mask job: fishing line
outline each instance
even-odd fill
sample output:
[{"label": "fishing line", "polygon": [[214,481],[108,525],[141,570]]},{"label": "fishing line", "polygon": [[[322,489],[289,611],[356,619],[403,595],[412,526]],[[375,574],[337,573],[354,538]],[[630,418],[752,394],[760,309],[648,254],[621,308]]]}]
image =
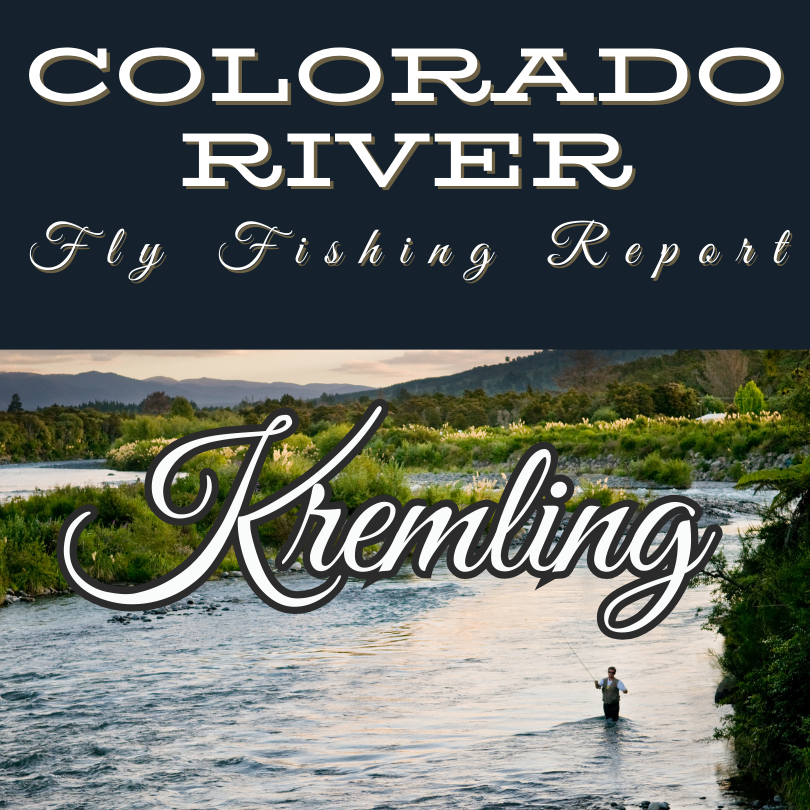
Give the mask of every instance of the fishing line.
[{"label": "fishing line", "polygon": [[567,640],[564,635],[561,634],[561,636],[567,645],[568,645],[572,652],[580,663],[585,669],[593,680],[597,680],[588,669],[579,657],[574,649]]}]

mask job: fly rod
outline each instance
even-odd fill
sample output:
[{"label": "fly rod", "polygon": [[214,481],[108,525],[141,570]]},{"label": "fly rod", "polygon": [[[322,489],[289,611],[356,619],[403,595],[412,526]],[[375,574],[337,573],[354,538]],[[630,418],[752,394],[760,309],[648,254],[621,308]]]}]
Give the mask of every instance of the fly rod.
[{"label": "fly rod", "polygon": [[563,634],[562,638],[569,647],[574,655],[589,675],[594,681],[596,680],[590,671],[585,665],[579,657],[574,649],[567,640]]}]

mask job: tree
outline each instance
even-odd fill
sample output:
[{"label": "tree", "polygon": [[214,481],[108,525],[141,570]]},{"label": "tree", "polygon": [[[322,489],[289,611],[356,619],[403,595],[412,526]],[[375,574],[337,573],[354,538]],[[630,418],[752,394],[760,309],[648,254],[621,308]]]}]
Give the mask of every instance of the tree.
[{"label": "tree", "polygon": [[667,416],[677,417],[681,416],[692,417],[699,415],[700,403],[697,393],[694,389],[687,388],[679,383],[670,383],[657,386],[651,391],[657,413]]},{"label": "tree", "polygon": [[728,399],[732,398],[737,390],[744,383],[748,370],[748,358],[739,350],[724,350],[707,353],[705,362],[704,373],[699,379],[701,383],[709,393],[721,398]]},{"label": "tree", "polygon": [[170,412],[172,405],[172,400],[162,391],[158,392],[154,392],[147,396],[141,404],[141,412],[145,414],[161,415]]},{"label": "tree", "polygon": [[16,392],[12,396],[8,409],[8,413],[19,413],[23,411],[23,407],[19,396]]},{"label": "tree", "polygon": [[83,423],[80,417],[75,414],[69,413],[63,413],[57,419],[54,426],[56,440],[61,443],[67,448],[72,448],[81,443],[84,437]]},{"label": "tree", "polygon": [[123,434],[122,425],[123,427],[123,421],[120,415],[116,413],[112,413],[104,422],[102,429],[110,442],[112,442]]},{"label": "tree", "polygon": [[652,388],[642,383],[631,383],[627,384],[617,383],[609,383],[607,387],[607,398],[612,408],[623,418],[634,418],[639,415],[650,416],[654,415],[656,411]]},{"label": "tree", "polygon": [[524,405],[521,412],[521,418],[528,424],[536,424],[547,419],[551,407],[552,397],[548,394],[535,395],[533,393]]},{"label": "tree", "polygon": [[765,408],[765,399],[763,393],[753,381],[750,381],[743,386],[740,386],[734,396],[734,403],[738,408],[740,413],[751,413],[760,414]]},{"label": "tree", "polygon": [[190,419],[194,417],[194,408],[188,399],[182,396],[177,396],[171,400],[171,415],[184,417]]},{"label": "tree", "polygon": [[558,420],[568,423],[580,423],[584,417],[588,417],[593,411],[592,403],[587,393],[572,389],[557,397],[553,412]]}]

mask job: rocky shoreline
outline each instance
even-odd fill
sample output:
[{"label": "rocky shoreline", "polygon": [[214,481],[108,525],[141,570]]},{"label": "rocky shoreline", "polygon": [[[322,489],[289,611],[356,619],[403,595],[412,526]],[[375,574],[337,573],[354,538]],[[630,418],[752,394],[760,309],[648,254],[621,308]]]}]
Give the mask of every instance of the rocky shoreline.
[{"label": "rocky shoreline", "polygon": [[[690,450],[685,459],[693,469],[693,481],[708,481],[734,483],[743,475],[763,469],[786,469],[792,465],[797,455],[810,455],[810,445],[806,445],[795,452],[778,454],[774,452],[764,453],[754,451],[741,460],[723,456],[712,459],[704,458],[701,453]],[[558,472],[570,474],[603,474],[612,475],[615,470],[626,468],[629,461],[609,453],[590,458],[565,455],[560,455],[558,462]],[[646,482],[640,482],[638,486],[658,487],[662,486]],[[510,463],[518,460],[509,458]]]},{"label": "rocky shoreline", "polygon": [[[762,499],[741,496],[729,497],[721,488],[715,493],[708,491],[697,493],[690,493],[689,497],[697,501],[704,511],[699,526],[706,526],[716,523],[727,523],[739,518],[758,515],[763,505]],[[415,489],[432,485],[447,485],[468,486],[484,482],[496,492],[505,486],[508,475],[502,470],[490,467],[475,473],[416,473],[408,476],[408,483]],[[567,475],[577,483],[583,481],[604,481],[609,488],[648,494],[645,500],[652,500],[655,496],[656,490],[672,489],[672,487],[638,480],[627,476],[600,474],[591,470],[583,472],[570,468],[563,468],[558,471]],[[567,516],[563,521],[567,523]]]},{"label": "rocky shoreline", "polygon": [[69,595],[74,592],[70,589],[66,590],[60,590],[45,588],[33,593],[8,588],[5,593],[0,593],[0,605],[7,604],[13,604],[19,602],[34,602],[36,597],[47,596],[60,596]]}]

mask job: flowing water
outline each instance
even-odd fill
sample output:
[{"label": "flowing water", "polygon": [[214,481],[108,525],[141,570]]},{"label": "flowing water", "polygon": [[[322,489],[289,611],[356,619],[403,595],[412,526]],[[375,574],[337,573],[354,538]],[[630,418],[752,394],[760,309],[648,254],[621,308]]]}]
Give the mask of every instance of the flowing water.
[{"label": "flowing water", "polygon": [[[365,589],[351,580],[339,598],[310,615],[282,615],[265,606],[240,579],[205,583],[193,598],[222,606],[214,611],[191,610],[128,625],[107,623],[110,612],[76,596],[44,598],[0,609],[0,808],[256,808],[295,804],[305,808],[609,808],[610,802],[668,801],[677,810],[730,804],[722,785],[732,763],[726,744],[712,737],[728,708],[714,705],[713,694],[720,677],[709,654],[721,641],[703,629],[696,608],[710,604],[708,588],[691,589],[660,627],[638,639],[618,643],[600,634],[595,619],[599,602],[628,579],[598,580],[582,562],[571,576],[535,590],[532,578],[456,580],[440,565],[432,581],[405,574]],[[627,687],[618,725],[603,720],[600,694],[568,643],[597,678],[612,664]],[[289,587],[307,587],[308,575],[281,574]],[[732,555],[740,547],[731,523],[723,543]]]},{"label": "flowing water", "polygon": [[77,461],[43,462],[26,464],[0,465],[0,504],[16,497],[28,497],[37,490],[45,490],[64,485],[80,486],[89,485],[99,486],[114,485],[143,479],[146,475],[141,472],[126,472],[107,469],[105,460],[81,460]]}]

